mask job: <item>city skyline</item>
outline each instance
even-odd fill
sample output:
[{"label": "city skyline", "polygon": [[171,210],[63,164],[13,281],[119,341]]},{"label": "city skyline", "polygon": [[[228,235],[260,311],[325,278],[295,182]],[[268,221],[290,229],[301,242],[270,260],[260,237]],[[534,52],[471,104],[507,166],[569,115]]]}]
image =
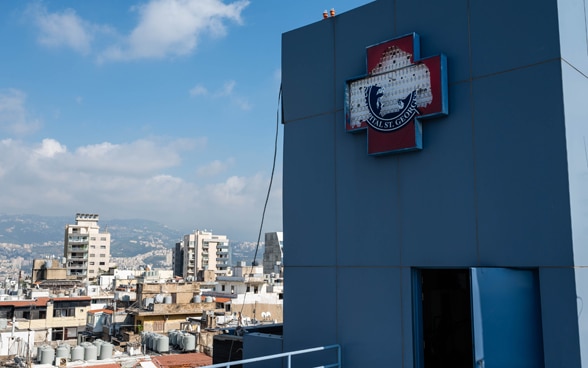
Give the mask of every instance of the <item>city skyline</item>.
[{"label": "city skyline", "polygon": [[[2,213],[70,216],[74,213],[98,213],[104,218],[142,218],[157,221],[178,229],[208,228],[236,239],[256,239],[271,174],[280,80],[281,38],[283,33],[321,20],[323,11],[334,7],[338,14],[370,2],[365,0],[325,1],[282,1],[278,7],[268,1],[162,0],[124,2],[112,1],[50,1],[0,2],[0,44],[6,56],[0,60],[0,176]],[[262,231],[282,231],[281,157],[282,135],[280,127],[276,172]]]}]

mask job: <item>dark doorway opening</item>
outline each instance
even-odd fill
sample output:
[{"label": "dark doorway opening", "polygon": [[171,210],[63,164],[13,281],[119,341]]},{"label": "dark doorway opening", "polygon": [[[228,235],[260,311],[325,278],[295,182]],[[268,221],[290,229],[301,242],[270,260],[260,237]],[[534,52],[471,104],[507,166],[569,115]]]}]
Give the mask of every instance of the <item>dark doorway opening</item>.
[{"label": "dark doorway opening", "polygon": [[423,363],[423,368],[471,368],[473,364],[473,344],[472,331],[470,269],[421,269],[420,274],[422,325],[422,337],[421,344]]}]

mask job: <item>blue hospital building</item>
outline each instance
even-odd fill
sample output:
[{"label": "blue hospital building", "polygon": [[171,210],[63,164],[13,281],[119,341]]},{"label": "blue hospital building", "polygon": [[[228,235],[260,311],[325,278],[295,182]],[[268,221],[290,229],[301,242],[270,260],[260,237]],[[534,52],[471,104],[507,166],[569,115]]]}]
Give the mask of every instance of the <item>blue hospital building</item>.
[{"label": "blue hospital building", "polygon": [[283,125],[284,129],[283,200],[285,279],[283,352],[339,343],[344,367],[398,367],[563,368],[588,366],[588,6],[585,0],[488,1],[472,0],[377,0],[361,7],[282,34]]}]

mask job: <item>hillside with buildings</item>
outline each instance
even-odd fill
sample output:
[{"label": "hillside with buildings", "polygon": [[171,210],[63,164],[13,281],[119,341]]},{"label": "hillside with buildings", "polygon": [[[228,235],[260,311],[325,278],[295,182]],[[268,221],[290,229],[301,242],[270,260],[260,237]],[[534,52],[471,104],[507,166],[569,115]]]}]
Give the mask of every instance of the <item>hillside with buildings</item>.
[{"label": "hillside with buildings", "polygon": [[[14,215],[0,214],[0,280],[3,274],[11,274],[20,269],[29,274],[32,266],[32,257],[39,258],[59,257],[63,255],[64,229],[66,224],[71,222],[71,217],[28,215]],[[166,267],[171,265],[171,251],[174,247],[176,242],[182,238],[185,233],[157,222],[141,219],[123,220],[102,218],[101,227],[108,230],[111,235],[111,255],[122,268],[131,268],[141,265],[149,264],[155,267]],[[236,241],[231,238],[231,263],[235,264],[241,261],[252,262],[255,251],[256,242],[246,241]],[[263,251],[263,239],[258,253],[258,260]]]},{"label": "hillside with buildings", "polygon": [[[264,233],[265,247],[258,249],[257,263],[231,260],[232,246],[229,236],[215,234],[206,230],[197,230],[173,239],[170,229],[149,229],[148,224],[139,220],[105,226],[98,214],[78,213],[57,226],[38,217],[23,216],[10,220],[4,217],[2,223],[6,238],[16,242],[23,236],[40,241],[39,231],[49,237],[58,235],[52,227],[59,227],[62,240],[53,240],[56,254],[49,256],[34,253],[32,244],[4,247],[5,267],[21,268],[15,272],[4,272],[0,278],[0,365],[6,366],[14,361],[15,366],[33,363],[67,366],[71,362],[91,364],[96,361],[138,362],[156,355],[178,353],[197,354],[192,357],[211,363],[214,350],[224,355],[227,349],[238,349],[242,344],[243,329],[254,331],[280,331],[283,313],[283,241],[281,232]],[[137,249],[133,256],[117,257],[122,251],[116,248],[114,238],[118,232],[127,234],[125,239]],[[252,258],[251,252],[255,252],[257,243],[248,242],[239,248],[240,255]],[[21,256],[8,258],[16,250]],[[228,339],[232,341],[229,347],[222,345]],[[26,262],[32,263],[30,268],[25,267]]]}]

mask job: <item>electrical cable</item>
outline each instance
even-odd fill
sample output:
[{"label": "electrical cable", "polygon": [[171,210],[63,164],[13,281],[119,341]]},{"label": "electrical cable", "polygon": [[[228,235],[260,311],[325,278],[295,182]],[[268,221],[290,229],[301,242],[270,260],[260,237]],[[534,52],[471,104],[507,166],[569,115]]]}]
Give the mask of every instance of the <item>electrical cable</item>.
[{"label": "electrical cable", "polygon": [[276,160],[278,148],[278,139],[280,116],[280,110],[282,99],[282,86],[280,85],[278,97],[278,103],[276,117],[276,125],[274,147],[274,152],[272,168],[269,185],[262,214],[261,222],[259,232],[253,261],[251,266],[255,266],[257,254],[258,252],[263,225],[268,202],[272,186],[275,169],[276,164]]},{"label": "electrical cable", "polygon": [[[280,85],[278,96],[276,118],[276,124],[274,146],[274,151],[272,167],[268,189],[263,209],[259,232],[253,260],[251,266],[256,266],[256,260],[259,248],[261,235],[266,211],[269,198],[271,191],[275,170],[278,147],[279,125],[280,121],[282,102],[282,86]],[[245,301],[247,294],[247,290],[244,295],[243,302],[240,313],[242,314],[245,305]]]},{"label": "electrical cable", "polygon": [[[274,173],[275,173],[276,162],[278,147],[279,125],[280,121],[282,101],[282,85],[280,85],[278,96],[275,137],[274,144],[274,151],[271,175],[267,193],[263,209],[259,232],[253,260],[251,264],[252,266],[256,266],[256,260],[259,248],[261,235],[266,211],[273,182]],[[245,304],[246,297],[248,292],[246,291],[244,294],[243,302],[241,308],[240,314],[242,317],[242,314]],[[230,362],[234,343],[234,340],[233,340],[229,349],[228,361]],[[241,327],[239,322],[237,328]]]}]

